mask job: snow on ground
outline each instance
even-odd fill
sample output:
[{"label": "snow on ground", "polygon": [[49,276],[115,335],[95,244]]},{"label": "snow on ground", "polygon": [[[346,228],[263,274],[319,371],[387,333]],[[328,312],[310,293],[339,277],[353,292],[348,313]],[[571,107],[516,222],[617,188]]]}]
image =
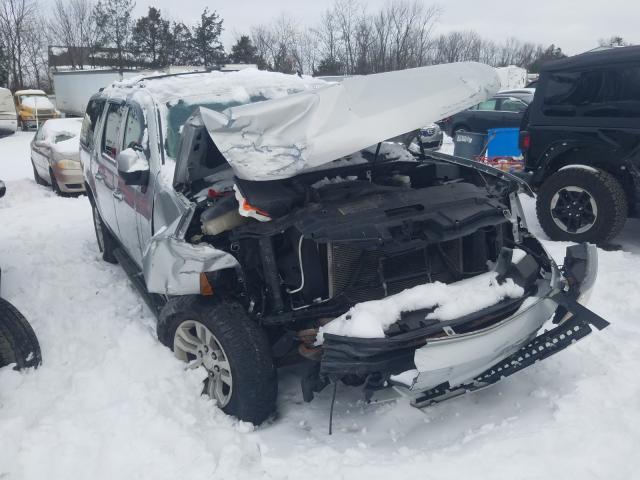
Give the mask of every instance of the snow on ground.
[{"label": "snow on ground", "polygon": [[[600,273],[589,305],[613,325],[560,354],[485,390],[429,408],[423,413],[409,406],[407,399],[365,406],[357,389],[339,386],[334,418],[334,435],[327,436],[330,391],[324,391],[310,404],[303,403],[295,370],[281,370],[277,419],[255,430],[228,417],[201,395],[198,373],[187,371],[155,338],[154,319],[119,268],[99,260],[87,198],[59,198],[33,182],[28,153],[29,133],[0,138],[0,177],[7,181],[7,196],[0,201],[2,293],[28,317],[40,339],[44,364],[35,371],[20,372],[0,368],[0,478],[27,480],[82,478],[215,479],[360,478],[370,480],[396,478],[445,479],[467,477],[487,479],[591,478],[634,479],[640,465],[637,453],[640,446],[640,382],[637,375],[640,364],[640,249],[639,222],[631,220],[619,239],[623,250],[600,253]],[[531,200],[524,201],[533,231],[539,232]],[[548,248],[560,261],[566,245],[547,241]]]}]

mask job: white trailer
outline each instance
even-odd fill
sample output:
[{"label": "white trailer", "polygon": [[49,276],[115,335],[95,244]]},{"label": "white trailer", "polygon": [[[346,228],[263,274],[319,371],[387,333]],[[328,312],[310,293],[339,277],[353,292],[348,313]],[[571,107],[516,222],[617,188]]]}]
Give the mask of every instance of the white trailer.
[{"label": "white trailer", "polygon": [[140,74],[140,72],[133,71],[103,70],[70,70],[52,72],[55,95],[56,108],[68,116],[83,116],[89,99],[95,93],[114,82]]},{"label": "white trailer", "polygon": [[527,73],[526,69],[512,65],[511,66],[495,68],[500,79],[501,85],[501,90],[507,90],[521,88],[525,87],[527,83]]}]

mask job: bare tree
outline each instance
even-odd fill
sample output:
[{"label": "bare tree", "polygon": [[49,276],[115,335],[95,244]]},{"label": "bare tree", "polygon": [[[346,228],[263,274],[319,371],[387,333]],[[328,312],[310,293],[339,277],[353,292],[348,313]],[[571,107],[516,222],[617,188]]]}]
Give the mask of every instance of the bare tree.
[{"label": "bare tree", "polygon": [[26,77],[25,76],[25,47],[30,40],[29,34],[34,32],[30,29],[30,24],[37,15],[36,0],[0,0],[0,36],[5,46],[9,69],[9,82],[10,88],[15,89],[22,88],[25,84]]},{"label": "bare tree", "polygon": [[87,58],[97,39],[97,29],[93,13],[95,6],[92,0],[55,0],[47,26],[48,37],[51,44],[71,47],[68,52],[72,69],[83,69]]}]

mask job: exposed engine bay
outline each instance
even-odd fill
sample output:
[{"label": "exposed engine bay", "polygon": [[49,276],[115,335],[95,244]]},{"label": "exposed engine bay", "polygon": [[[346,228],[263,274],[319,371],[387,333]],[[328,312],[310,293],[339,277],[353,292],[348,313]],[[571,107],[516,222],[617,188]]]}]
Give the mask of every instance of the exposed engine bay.
[{"label": "exposed engine bay", "polygon": [[[204,243],[232,254],[240,266],[205,274],[219,294],[233,296],[271,334],[274,354],[281,364],[302,358],[314,362],[325,373],[359,382],[370,381],[382,382],[412,366],[413,350],[430,336],[437,338],[444,335],[442,328],[430,328],[430,333],[407,347],[391,364],[377,361],[342,371],[330,360],[323,363],[324,352],[332,345],[317,345],[317,330],[359,303],[385,298],[419,285],[437,282],[449,284],[480,275],[499,267],[501,278],[511,277],[530,295],[535,293],[543,272],[551,276],[552,266],[538,242],[523,231],[517,213],[513,215],[511,202],[518,190],[517,183],[501,180],[476,169],[444,161],[422,153],[410,154],[403,144],[383,143],[315,170],[284,180],[252,181],[235,178],[196,115],[184,126],[182,155],[192,155],[190,176],[195,181],[176,186],[197,205],[185,238],[196,245]],[[505,300],[477,318],[469,318],[456,328],[459,333],[495,324],[517,312],[525,297]],[[419,328],[432,327],[439,322],[424,321],[424,314],[408,312],[385,332],[388,339]],[[515,246],[530,253],[525,260],[513,265],[505,257]]]}]

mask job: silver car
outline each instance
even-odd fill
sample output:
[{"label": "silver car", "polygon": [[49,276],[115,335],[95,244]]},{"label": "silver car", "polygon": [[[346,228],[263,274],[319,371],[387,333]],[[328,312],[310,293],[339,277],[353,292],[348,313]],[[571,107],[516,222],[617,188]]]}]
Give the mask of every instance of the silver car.
[{"label": "silver car", "polygon": [[277,409],[277,367],[300,362],[302,396],[309,402],[317,391],[341,381],[362,389],[365,399],[392,385],[413,397],[416,408],[493,383],[559,351],[607,322],[582,306],[596,278],[596,249],[585,245],[569,247],[562,271],[527,228],[518,195],[527,186],[508,174],[477,163],[431,151],[411,153],[404,145],[386,141],[482,101],[496,93],[500,83],[492,67],[465,62],[346,79],[335,85],[310,78],[255,71],[158,76],[116,84],[90,99],[80,137],[81,155],[98,244],[106,262],[120,263],[157,317],[157,336],[179,359],[202,374],[204,391],[227,413],[258,425]]},{"label": "silver car", "polygon": [[50,185],[56,194],[62,194],[83,193],[85,190],[82,169],[79,157],[79,139],[82,123],[82,119],[69,118],[71,119],[50,119],[40,125],[30,145],[31,149],[31,161],[33,169],[34,179],[39,185]]}]

